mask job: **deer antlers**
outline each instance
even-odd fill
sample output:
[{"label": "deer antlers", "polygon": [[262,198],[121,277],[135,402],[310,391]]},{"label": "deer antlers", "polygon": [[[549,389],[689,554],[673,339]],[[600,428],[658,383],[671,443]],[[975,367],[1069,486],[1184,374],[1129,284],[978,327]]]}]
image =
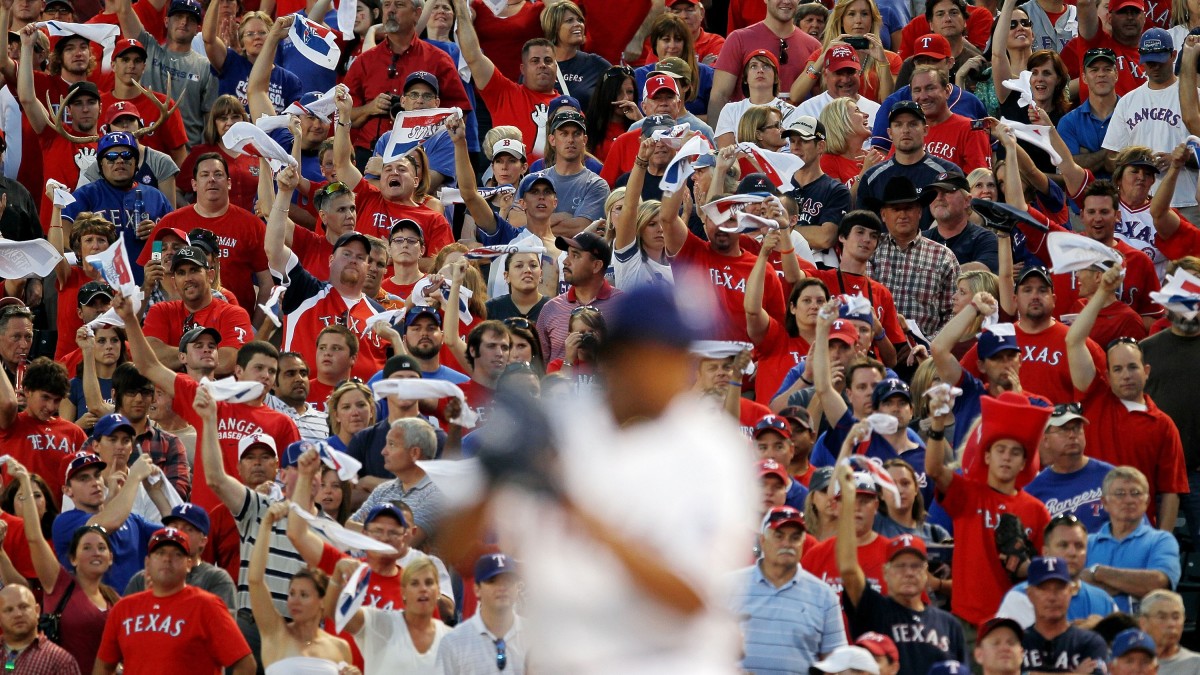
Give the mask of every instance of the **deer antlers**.
[{"label": "deer antlers", "polygon": [[[88,144],[97,141],[99,137],[98,135],[84,136],[77,136],[72,134],[66,130],[62,119],[67,107],[64,96],[60,101],[57,111],[51,116],[48,123],[59,135],[72,142],[78,144]],[[54,110],[48,91],[45,93],[46,99],[46,110]]]},{"label": "deer antlers", "polygon": [[[161,100],[152,92],[141,85],[137,80],[133,80],[134,86],[155,105],[161,115],[151,124],[132,132],[132,136],[139,139],[156,131],[178,108],[180,103],[186,94],[186,90],[176,99],[169,104]],[[50,117],[49,124],[59,135],[75,144],[87,144],[95,142],[99,139],[98,135],[81,136],[75,135],[66,130],[63,117],[67,105],[63,97],[55,114]],[[46,94],[46,102],[47,110],[54,110],[48,91]],[[167,92],[171,92],[171,77],[168,73],[165,87]]]}]

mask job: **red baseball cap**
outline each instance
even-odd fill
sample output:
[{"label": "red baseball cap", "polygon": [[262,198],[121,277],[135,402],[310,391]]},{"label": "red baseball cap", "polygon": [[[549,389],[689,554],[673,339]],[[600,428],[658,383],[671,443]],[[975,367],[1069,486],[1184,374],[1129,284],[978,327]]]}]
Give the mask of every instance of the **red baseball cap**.
[{"label": "red baseball cap", "polygon": [[757,462],[757,466],[759,478],[771,475],[778,477],[783,482],[785,486],[789,484],[790,478],[785,468],[775,460],[771,459],[764,459]]},{"label": "red baseball cap", "polygon": [[778,73],[780,66],[777,55],[766,49],[757,49],[747,54],[743,61],[743,69],[756,57],[762,57],[768,60]]},{"label": "red baseball cap", "polygon": [[1133,7],[1144,12],[1146,8],[1144,0],[1111,0],[1108,9],[1109,13],[1116,12],[1126,8]]},{"label": "red baseball cap", "polygon": [[839,44],[832,47],[829,51],[825,66],[829,70],[835,72],[839,70],[850,68],[856,71],[861,70],[861,65],[855,49],[847,45],[843,45]]},{"label": "red baseball cap", "polygon": [[859,339],[859,334],[857,329],[847,319],[838,319],[831,325],[829,337],[830,340],[840,340],[848,345],[853,346],[857,344]]},{"label": "red baseball cap", "polygon": [[679,88],[674,78],[668,75],[660,74],[647,79],[644,86],[643,99],[653,98],[658,93],[664,90],[668,90],[679,96]]},{"label": "red baseball cap", "polygon": [[143,44],[138,40],[131,38],[125,38],[116,42],[113,54],[114,59],[131,50],[139,51],[143,57],[147,57],[148,53]]},{"label": "red baseball cap", "polygon": [[936,33],[931,33],[919,37],[914,43],[915,52],[912,56],[926,56],[938,59],[944,59],[952,57],[950,46],[946,38]]},{"label": "red baseball cap", "polygon": [[126,116],[131,116],[137,119],[140,125],[144,126],[144,121],[138,109],[135,104],[129,101],[116,101],[105,110],[102,125],[107,127],[121,117]]},{"label": "red baseball cap", "polygon": [[887,547],[887,559],[889,562],[902,553],[913,553],[918,555],[924,559],[928,559],[927,549],[924,540],[920,537],[909,534],[903,534],[896,537],[890,541]]},{"label": "red baseball cap", "polygon": [[854,644],[866,649],[877,657],[884,657],[888,659],[890,663],[899,663],[899,658],[898,649],[893,640],[888,636],[877,632],[872,631],[861,634]]},{"label": "red baseball cap", "polygon": [[790,425],[786,419],[782,416],[774,414],[767,414],[758,420],[753,428],[752,437],[756,439],[766,432],[773,432],[785,439],[791,439],[791,430]]},{"label": "red baseball cap", "polygon": [[764,516],[761,524],[760,531],[765,532],[769,530],[775,530],[786,525],[796,525],[800,527],[802,531],[806,531],[805,521],[802,513],[792,506],[785,505],[771,508]]}]

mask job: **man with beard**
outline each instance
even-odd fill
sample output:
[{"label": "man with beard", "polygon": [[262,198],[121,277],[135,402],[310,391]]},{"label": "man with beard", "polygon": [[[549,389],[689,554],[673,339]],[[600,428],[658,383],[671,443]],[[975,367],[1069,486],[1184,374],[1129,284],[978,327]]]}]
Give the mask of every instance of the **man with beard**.
[{"label": "man with beard", "polygon": [[[555,237],[555,248],[568,252],[562,264],[563,279],[569,286],[568,290],[547,302],[539,315],[537,330],[541,344],[543,357],[547,363],[556,359],[565,358],[565,348],[572,313],[581,306],[591,306],[603,312],[622,292],[611,285],[605,277],[605,272],[611,263],[612,252],[607,242],[590,232],[582,232],[571,238]],[[675,223],[686,230],[681,220],[675,218]],[[754,256],[748,254],[752,265]]]},{"label": "man with beard", "polygon": [[554,231],[570,235],[580,232],[594,220],[604,217],[604,203],[609,193],[609,188],[602,178],[583,165],[587,143],[586,122],[584,115],[565,106],[556,114],[551,123],[549,145],[554,151],[555,164],[544,171],[544,175],[551,181],[558,196],[558,208],[549,222]]},{"label": "man with beard", "polygon": [[313,197],[321,226],[324,230],[324,236],[305,227],[298,227],[289,219],[284,225],[285,244],[290,247],[300,261],[302,266],[319,279],[330,278],[329,259],[332,254],[333,244],[343,235],[354,230],[357,222],[357,211],[355,194],[342,183],[334,181],[318,189]]},{"label": "man with beard", "polygon": [[403,335],[404,349],[419,365],[418,373],[421,377],[446,381],[456,384],[466,383],[470,378],[464,374],[440,363],[444,342],[442,317],[436,309],[428,306],[416,305],[405,314]]},{"label": "man with beard", "polygon": [[18,669],[23,673],[58,673],[62,675],[80,675],[79,665],[75,658],[48,638],[39,628],[40,609],[36,598],[27,587],[13,584],[0,591],[0,627],[3,637],[1,643],[6,653],[6,668],[10,665],[15,673]]},{"label": "man with beard", "polygon": [[176,349],[175,345],[182,345],[181,338],[195,327],[200,326],[212,329],[225,338],[219,344],[216,375],[227,375],[233,371],[237,350],[254,336],[249,315],[240,307],[212,297],[208,273],[209,266],[206,255],[197,247],[188,246],[179,250],[172,258],[170,272],[181,294],[181,299],[157,303],[147,311],[144,324],[145,333],[159,361],[175,371],[182,367],[181,354],[185,349]]},{"label": "man with beard", "polygon": [[[1150,367],[1144,363],[1141,347],[1132,339],[1120,338],[1106,346],[1107,369],[1101,370],[1105,361],[1092,356],[1085,343],[1103,304],[1103,295],[1114,292],[1122,279],[1120,265],[1105,272],[1098,291],[1083,309],[1065,335],[1066,355],[1074,388],[1083,393],[1082,406],[1088,411],[1087,442],[1093,456],[1117,466],[1130,466],[1139,469],[1148,479],[1148,517],[1153,524],[1157,515],[1159,528],[1167,532],[1173,531],[1179,508],[1179,495],[1190,492],[1180,435],[1171,418],[1157,407],[1152,399],[1144,394]],[[1155,498],[1161,494],[1161,503]]]},{"label": "man with beard", "polygon": [[[267,255],[272,272],[287,288],[281,299],[281,308],[284,315],[283,349],[302,354],[306,363],[317,363],[317,336],[328,323],[340,323],[352,331],[358,340],[358,350],[352,373],[366,381],[382,367],[386,356],[384,337],[370,325],[373,317],[383,309],[381,305],[363,293],[367,262],[372,245],[365,235],[350,231],[339,237],[329,258],[330,275],[328,281],[319,280],[301,265],[299,259],[283,241],[284,224],[287,220],[287,208],[298,181],[298,173],[295,167],[287,167],[278,175],[279,192],[266,225]],[[382,331],[388,339],[399,339],[395,331]]]},{"label": "man with beard", "polygon": [[[1177,311],[1168,310],[1169,328],[1153,335],[1140,343],[1144,362],[1150,369],[1144,392],[1152,398],[1159,409],[1173,420],[1180,434],[1188,475],[1190,490],[1181,496],[1181,507],[1193,536],[1200,541],[1200,415],[1195,415],[1194,383],[1200,380],[1200,316],[1189,318]],[[1180,269],[1200,276],[1200,258],[1186,257],[1171,263],[1168,269],[1173,273]]]},{"label": "man with beard", "polygon": [[301,439],[314,442],[322,441],[329,437],[328,417],[324,409],[325,398],[318,399],[318,403],[311,404],[307,401],[310,397],[309,369],[302,356],[294,352],[284,352],[279,359],[279,367],[274,388],[274,394],[266,400],[270,407],[287,415],[295,422]]}]

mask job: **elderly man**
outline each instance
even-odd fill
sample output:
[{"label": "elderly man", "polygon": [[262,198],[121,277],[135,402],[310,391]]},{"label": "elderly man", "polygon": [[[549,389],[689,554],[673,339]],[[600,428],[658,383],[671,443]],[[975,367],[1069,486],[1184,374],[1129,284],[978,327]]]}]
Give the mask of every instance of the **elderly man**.
[{"label": "elderly man", "polygon": [[[1074,582],[1065,559],[1053,557],[1036,557],[1029,563],[1027,595],[1033,607],[1034,623],[1025,632],[1022,642],[1025,652],[1024,667],[1031,672],[1088,672],[1100,674],[1104,672],[1102,662],[1106,654],[1106,645],[1100,635],[1072,624],[1067,615]],[[1088,661],[1093,662],[1093,668],[1084,671],[1081,666]]]},{"label": "elderly man", "polygon": [[[770,510],[764,517],[759,537],[762,556],[756,564],[736,573],[737,590],[732,607],[734,613],[748,616],[743,624],[744,656],[741,665],[744,670],[752,672],[805,672],[822,657],[847,643],[836,593],[827,584],[799,567],[806,532],[802,514],[792,507],[782,506]],[[776,625],[785,618],[804,630],[780,631]]]},{"label": "elderly man", "polygon": [[1138,613],[1138,621],[1140,628],[1152,638],[1156,646],[1159,666],[1158,675],[1184,675],[1200,672],[1200,654],[1179,645],[1183,631],[1186,612],[1182,597],[1178,594],[1168,590],[1156,590],[1146,595],[1141,602]]},{"label": "elderly man", "polygon": [[5,671],[17,673],[54,673],[58,675],[80,675],[79,665],[75,658],[51,640],[39,630],[40,608],[34,595],[26,586],[12,585],[0,590],[0,630],[3,636],[0,641],[5,651]]},{"label": "elderly man", "polygon": [[1103,502],[1111,520],[1097,533],[1089,536],[1087,566],[1080,578],[1107,591],[1115,600],[1121,611],[1136,612],[1140,598],[1155,590],[1174,588],[1181,575],[1178,542],[1169,531],[1155,530],[1145,520],[1150,485],[1144,474],[1133,467],[1119,465],[1106,476],[1103,487]]},{"label": "elderly man", "polygon": [[923,194],[934,219],[933,226],[923,232],[925,237],[950,249],[955,255],[962,271],[981,270],[996,273],[999,267],[998,242],[996,234],[968,220],[972,214],[969,185],[964,175],[957,173],[945,173],[938,176],[933,183],[927,186]]},{"label": "elderly man", "polygon": [[383,450],[384,468],[396,477],[391,480],[382,482],[377,486],[359,509],[350,517],[351,521],[360,523],[373,508],[385,502],[401,499],[414,510],[410,545],[418,546],[432,534],[443,507],[444,496],[422,468],[416,464],[417,460],[432,460],[437,454],[437,436],[432,425],[420,418],[406,417],[391,423]]},{"label": "elderly man", "polygon": [[[786,122],[790,123],[797,116],[807,115],[818,119],[827,105],[836,98],[848,97],[856,102],[860,112],[867,114],[867,126],[872,127],[879,108],[878,103],[860,94],[862,67],[857,52],[853,47],[840,42],[829,47],[821,67],[821,80],[824,85],[824,91],[805,100],[799,104]],[[815,79],[810,77],[797,78],[793,86],[793,92],[807,84],[815,84]],[[793,94],[791,100],[801,100]]]}]

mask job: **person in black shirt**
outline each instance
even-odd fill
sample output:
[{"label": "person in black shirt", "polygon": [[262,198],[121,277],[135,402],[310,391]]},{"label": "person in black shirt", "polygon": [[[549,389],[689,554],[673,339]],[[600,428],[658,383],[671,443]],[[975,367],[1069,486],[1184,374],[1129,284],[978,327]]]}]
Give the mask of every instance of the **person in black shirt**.
[{"label": "person in black shirt", "polygon": [[1107,655],[1107,646],[1102,638],[1094,632],[1071,625],[1067,618],[1072,592],[1071,586],[1073,582],[1066,561],[1062,558],[1036,557],[1029,563],[1027,595],[1034,609],[1035,624],[1024,633],[1022,641],[1025,653],[1022,671],[1032,674],[1043,673],[1077,673],[1088,672],[1099,675],[1105,672],[1104,661]]},{"label": "person in black shirt", "polygon": [[834,268],[838,267],[837,238],[838,223],[850,208],[850,191],[848,187],[823,172],[820,165],[820,158],[826,151],[825,128],[821,122],[809,116],[800,116],[782,134],[791,141],[791,153],[804,160],[804,166],[794,174],[793,181],[798,187],[787,194],[797,201],[800,218],[795,231],[804,236],[813,252],[815,263],[824,268]]},{"label": "person in black shirt", "polygon": [[487,300],[486,306],[487,318],[501,320],[520,317],[536,323],[541,310],[549,299],[540,292],[543,274],[541,256],[536,253],[514,253],[504,257],[504,279],[510,289],[510,293]]}]

